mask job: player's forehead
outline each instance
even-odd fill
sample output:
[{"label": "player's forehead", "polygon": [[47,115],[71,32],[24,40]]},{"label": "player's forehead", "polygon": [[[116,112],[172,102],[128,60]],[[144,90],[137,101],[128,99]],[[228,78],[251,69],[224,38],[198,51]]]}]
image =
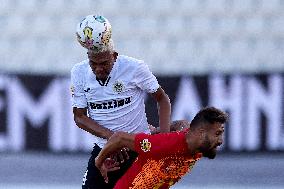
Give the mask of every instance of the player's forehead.
[{"label": "player's forehead", "polygon": [[111,59],[112,59],[112,53],[110,51],[106,51],[97,53],[91,52],[93,51],[88,51],[88,54],[87,52],[89,60],[91,60],[95,62],[102,62],[107,61]]}]

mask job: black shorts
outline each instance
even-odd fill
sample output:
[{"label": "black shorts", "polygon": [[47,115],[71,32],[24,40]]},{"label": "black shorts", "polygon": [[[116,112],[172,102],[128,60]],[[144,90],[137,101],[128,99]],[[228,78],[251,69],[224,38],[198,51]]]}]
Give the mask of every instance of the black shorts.
[{"label": "black shorts", "polygon": [[95,145],[91,154],[91,156],[89,160],[87,169],[83,178],[82,189],[113,189],[113,188],[118,180],[127,170],[132,164],[135,160],[137,156],[136,152],[131,151],[128,153],[129,157],[129,160],[127,160],[123,163],[120,165],[120,169],[116,171],[110,172],[108,174],[109,182],[105,183],[104,179],[101,174],[100,172],[95,165],[95,159],[101,150],[100,146]]}]

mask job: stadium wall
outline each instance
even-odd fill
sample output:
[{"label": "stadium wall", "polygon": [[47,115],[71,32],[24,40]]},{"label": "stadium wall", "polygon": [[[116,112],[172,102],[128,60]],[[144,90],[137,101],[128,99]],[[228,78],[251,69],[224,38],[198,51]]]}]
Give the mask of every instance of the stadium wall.
[{"label": "stadium wall", "polygon": [[[168,92],[172,105],[172,120],[183,119],[187,119],[191,120],[201,107],[208,106],[214,106],[226,110],[230,115],[230,120],[227,126],[224,143],[221,149],[224,152],[259,152],[284,151],[284,73],[264,73],[262,74],[213,74],[193,76],[188,75],[169,77],[164,76],[158,77],[160,84]],[[55,152],[89,152],[92,148],[93,143],[92,136],[76,127],[73,120],[70,96],[70,81],[69,77],[54,75],[48,75],[42,76],[38,75],[2,74],[0,77],[0,152],[42,151]],[[158,119],[155,102],[152,99],[145,96],[148,120],[152,125],[157,125]]]}]

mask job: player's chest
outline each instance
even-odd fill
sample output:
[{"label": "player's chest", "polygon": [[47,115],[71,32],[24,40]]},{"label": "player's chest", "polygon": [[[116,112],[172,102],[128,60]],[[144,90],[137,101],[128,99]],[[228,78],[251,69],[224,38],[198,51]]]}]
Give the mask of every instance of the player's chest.
[{"label": "player's chest", "polygon": [[122,78],[114,78],[110,77],[104,82],[99,81],[94,78],[89,78],[84,87],[84,92],[86,97],[88,101],[97,101],[109,99],[116,99],[131,96],[135,93],[136,88],[135,84],[131,80]]}]

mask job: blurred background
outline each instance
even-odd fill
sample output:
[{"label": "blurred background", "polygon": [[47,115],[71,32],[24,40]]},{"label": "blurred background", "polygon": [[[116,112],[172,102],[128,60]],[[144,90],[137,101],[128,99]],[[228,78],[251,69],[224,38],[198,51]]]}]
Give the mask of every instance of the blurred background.
[{"label": "blurred background", "polygon": [[[116,50],[121,54],[144,60],[158,79],[160,84],[168,93],[172,103],[172,119],[191,119],[202,106],[215,106],[227,111],[230,115],[230,120],[226,127],[225,141],[216,160],[205,159],[198,162],[193,171],[182,179],[174,188],[178,189],[189,188],[238,188],[284,188],[284,47],[284,0],[134,0],[0,0],[0,161],[0,188],[80,188],[82,179],[92,147],[92,136],[78,129],[73,121],[70,99],[70,71],[73,65],[87,58],[86,51],[78,43],[75,36],[76,26],[87,14],[100,14],[106,17],[112,25],[113,38]],[[158,122],[155,103],[147,96],[146,101],[148,121],[155,126]]]}]

